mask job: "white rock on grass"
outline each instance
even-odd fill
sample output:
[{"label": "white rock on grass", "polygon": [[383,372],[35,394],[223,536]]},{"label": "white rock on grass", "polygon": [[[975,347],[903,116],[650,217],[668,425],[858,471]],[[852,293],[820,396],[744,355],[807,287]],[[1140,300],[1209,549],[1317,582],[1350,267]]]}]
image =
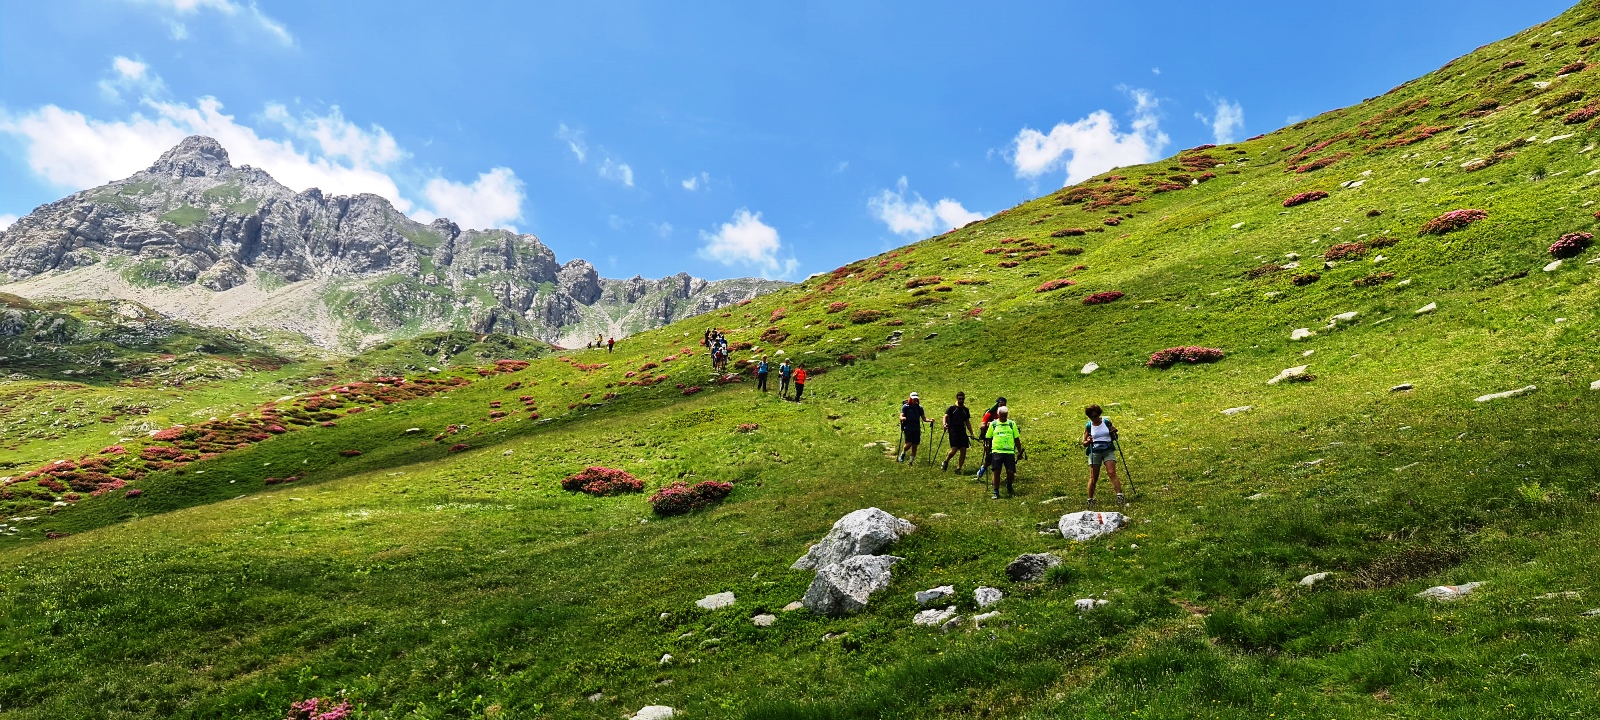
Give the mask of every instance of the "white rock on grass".
[{"label": "white rock on grass", "polygon": [[954,595],[955,591],[954,587],[950,585],[945,585],[925,590],[916,592],[914,597],[919,606],[925,606],[930,603],[935,602]]},{"label": "white rock on grass", "polygon": [[1050,568],[1063,563],[1060,557],[1045,553],[1023,554],[1006,566],[1006,573],[1013,581],[1022,582],[1036,581],[1042,579]]},{"label": "white rock on grass", "polygon": [[1390,388],[1390,392],[1404,392],[1413,390],[1415,386],[1411,383],[1402,383],[1404,384],[1397,385]]},{"label": "white rock on grass", "polygon": [[1595,380],[1597,381],[1592,382],[1590,386],[1590,390],[1595,391],[1600,391],[1600,380]]},{"label": "white rock on grass", "polygon": [[1515,397],[1536,391],[1538,387],[1530,385],[1525,387],[1513,390],[1497,393],[1489,394],[1477,397],[1475,401],[1480,403],[1484,402]]},{"label": "white rock on grass", "polygon": [[1109,603],[1105,599],[1086,598],[1075,600],[1075,606],[1076,610],[1081,613],[1085,613],[1093,611]]},{"label": "white rock on grass", "polygon": [[1299,328],[1292,331],[1290,338],[1292,340],[1301,340],[1311,337],[1316,334],[1308,328]]},{"label": "white rock on grass", "polygon": [[1331,572],[1321,572],[1312,574],[1306,576],[1299,581],[1299,585],[1310,587],[1315,585],[1331,576]]},{"label": "white rock on grass", "polygon": [[1442,601],[1450,601],[1469,594],[1485,583],[1479,582],[1471,582],[1460,585],[1452,586],[1437,586],[1429,588],[1417,594],[1417,597],[1432,599]]},{"label": "white rock on grass", "polygon": [[1000,615],[1001,611],[993,611],[972,616],[973,623],[975,627],[981,627],[990,620]]},{"label": "white rock on grass", "polygon": [[858,555],[874,555],[888,548],[905,535],[915,531],[915,525],[874,507],[859,510],[849,513],[836,522],[821,542],[810,547],[806,555],[795,562],[790,568],[798,570],[816,570]]},{"label": "white rock on grass", "polygon": [[673,656],[669,653],[662,656],[658,662],[659,665],[667,665],[673,660]]},{"label": "white rock on grass", "polygon": [[975,590],[974,595],[975,601],[980,608],[988,607],[997,603],[1003,598],[1003,593],[999,589],[991,587],[980,587]]},{"label": "white rock on grass", "polygon": [[1084,365],[1080,372],[1083,375],[1090,375],[1101,367],[1096,363],[1091,361]]},{"label": "white rock on grass", "polygon": [[1060,518],[1058,526],[1063,538],[1083,542],[1111,533],[1127,525],[1131,521],[1128,517],[1118,512],[1081,511],[1064,515]]},{"label": "white rock on grass", "polygon": [[734,593],[730,592],[722,592],[709,595],[695,602],[698,607],[708,610],[715,610],[730,606],[736,603],[736,599]]},{"label": "white rock on grass", "polygon": [[1270,385],[1275,385],[1283,381],[1302,376],[1307,373],[1308,365],[1303,365],[1285,369],[1276,376],[1266,383]]},{"label": "white rock on grass", "polygon": [[767,613],[755,615],[752,619],[753,624],[758,627],[770,627],[776,622],[777,618],[774,614]]},{"label": "white rock on grass", "polygon": [[1532,599],[1541,601],[1558,600],[1576,600],[1581,599],[1581,593],[1577,591],[1561,591],[1557,592],[1546,593],[1536,596]]},{"label": "white rock on grass", "polygon": [[957,629],[958,629],[963,617],[959,615],[955,615],[944,622],[940,628],[942,632],[947,634]]},{"label": "white rock on grass", "polygon": [[802,609],[804,606],[801,601],[795,601],[785,605],[782,609],[783,612],[791,612]]},{"label": "white rock on grass", "polygon": [[1563,261],[1559,259],[1552,261],[1545,266],[1544,265],[1543,271],[1549,273],[1557,270],[1563,265]]},{"label": "white rock on grass", "polygon": [[1600,616],[1600,608],[1596,608],[1582,613],[1582,616],[1589,617],[1593,617]]},{"label": "white rock on grass", "polygon": [[642,708],[632,716],[631,720],[666,720],[674,717],[674,710],[671,706],[657,705],[650,705]]},{"label": "white rock on grass", "polygon": [[1415,314],[1428,314],[1437,310],[1437,303],[1431,302],[1415,311]]},{"label": "white rock on grass", "polygon": [[891,580],[890,568],[903,558],[892,556],[857,555],[819,569],[802,600],[805,607],[813,612],[827,616],[837,616],[865,609],[871,595],[886,588]]},{"label": "white rock on grass", "polygon": [[952,605],[942,609],[936,608],[920,611],[916,613],[912,621],[914,625],[925,626],[940,626],[956,615],[956,607]]},{"label": "white rock on grass", "polygon": [[1246,412],[1254,408],[1251,406],[1247,405],[1236,407],[1228,408],[1221,411],[1220,412],[1225,415],[1230,416]]},{"label": "white rock on grass", "polygon": [[1330,322],[1351,322],[1357,317],[1359,313],[1354,311],[1350,311],[1333,316],[1330,320]]}]

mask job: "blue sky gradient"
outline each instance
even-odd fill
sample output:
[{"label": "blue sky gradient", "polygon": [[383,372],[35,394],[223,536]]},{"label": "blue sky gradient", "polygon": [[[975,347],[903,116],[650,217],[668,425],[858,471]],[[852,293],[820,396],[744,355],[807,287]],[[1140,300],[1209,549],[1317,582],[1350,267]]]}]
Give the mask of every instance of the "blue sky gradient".
[{"label": "blue sky gradient", "polygon": [[268,0],[8,0],[0,3],[0,224],[68,193],[130,174],[189,131],[217,134],[239,163],[256,163],[297,191],[312,183],[332,192],[377,191],[420,220],[443,214],[469,226],[508,226],[538,234],[563,260],[583,256],[608,276],[661,276],[682,270],[712,278],[751,274],[797,279],[995,212],[1114,165],[1152,160],[1201,143],[1243,138],[1384,92],[1477,47],[1553,17],[1570,2],[1474,0],[1328,3],[1233,2],[757,3],[583,3],[279,2]]}]

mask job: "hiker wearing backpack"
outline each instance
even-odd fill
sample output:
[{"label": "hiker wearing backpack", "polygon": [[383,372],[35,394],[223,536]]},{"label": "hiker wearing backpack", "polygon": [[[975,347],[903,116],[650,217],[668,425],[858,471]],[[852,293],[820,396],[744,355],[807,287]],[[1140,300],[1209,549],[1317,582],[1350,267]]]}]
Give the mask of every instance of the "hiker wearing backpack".
[{"label": "hiker wearing backpack", "polygon": [[974,478],[981,481],[989,469],[991,450],[991,441],[988,434],[989,425],[996,418],[998,408],[1007,404],[1006,398],[998,397],[994,405],[983,413],[981,419],[977,439],[982,443],[984,451],[983,460],[977,473]]},{"label": "hiker wearing backpack", "polygon": [[1017,458],[1025,454],[1019,430],[1015,422],[1009,419],[1009,408],[1003,405],[996,408],[996,418],[988,424],[988,434],[991,445],[990,459],[993,491],[990,498],[999,499],[1000,481],[1002,468],[1006,471],[1005,483],[1008,497],[1014,495],[1013,487],[1015,476]]},{"label": "hiker wearing backpack", "polygon": [[769,370],[769,365],[766,356],[762,356],[756,366],[756,374],[758,390],[764,393],[767,389]]},{"label": "hiker wearing backpack", "polygon": [[1114,488],[1119,506],[1126,503],[1116,469],[1116,443],[1119,435],[1111,421],[1103,416],[1103,411],[1100,406],[1092,404],[1085,409],[1087,420],[1082,440],[1088,459],[1090,470],[1087,492],[1088,496],[1087,507],[1093,508],[1096,503],[1095,493],[1100,474],[1101,466],[1105,467]]},{"label": "hiker wearing backpack", "polygon": [[795,396],[793,401],[800,402],[804,391],[807,378],[807,374],[804,366],[797,366],[794,373]]},{"label": "hiker wearing backpack", "polygon": [[947,471],[950,460],[959,453],[957,473],[963,473],[965,460],[973,433],[970,421],[970,409],[965,406],[965,392],[957,392],[956,397],[956,404],[948,407],[943,418],[943,427],[949,439],[950,448],[940,470]]},{"label": "hiker wearing backpack", "polygon": [[899,463],[907,460],[908,450],[910,461],[914,466],[920,443],[923,423],[931,424],[932,420],[927,418],[925,410],[920,403],[919,393],[912,392],[900,408],[900,422],[902,433],[902,443],[898,458]]},{"label": "hiker wearing backpack", "polygon": [[778,367],[780,386],[780,398],[787,399],[793,369],[786,359]]}]

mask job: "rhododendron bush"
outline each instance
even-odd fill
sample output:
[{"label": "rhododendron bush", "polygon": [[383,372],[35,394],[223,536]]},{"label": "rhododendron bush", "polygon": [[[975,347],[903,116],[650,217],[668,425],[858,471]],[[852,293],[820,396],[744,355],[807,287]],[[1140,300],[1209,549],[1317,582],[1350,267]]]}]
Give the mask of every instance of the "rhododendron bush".
[{"label": "rhododendron bush", "polygon": [[1154,353],[1147,363],[1147,367],[1160,368],[1164,369],[1180,362],[1190,364],[1195,364],[1215,362],[1221,360],[1224,356],[1224,352],[1219,349],[1194,346],[1168,348]]},{"label": "rhododendron bush", "polygon": [[1343,243],[1337,244],[1327,249],[1324,253],[1325,260],[1340,260],[1353,257],[1358,257],[1365,254],[1369,248],[1361,243]]},{"label": "rhododendron bush", "polygon": [[644,489],[643,482],[626,472],[618,469],[595,466],[590,466],[580,472],[564,478],[561,482],[562,489],[573,492],[582,492],[596,496],[604,496],[640,492]]},{"label": "rhododendron bush", "polygon": [[1282,205],[1285,207],[1291,207],[1327,198],[1329,195],[1326,191],[1314,190],[1297,194],[1283,201]]},{"label": "rhododendron bush", "polygon": [[1082,303],[1086,305],[1093,305],[1109,303],[1124,297],[1124,293],[1117,291],[1104,291],[1091,294],[1082,299]]},{"label": "rhododendron bush", "polygon": [[1052,291],[1075,285],[1075,281],[1068,279],[1058,279],[1044,282],[1035,289],[1035,293],[1043,293]]},{"label": "rhododendron bush", "polygon": [[1592,244],[1593,234],[1586,232],[1575,232],[1562,235],[1558,241],[1550,246],[1548,250],[1549,254],[1559,259],[1564,259],[1574,257],[1582,253]]},{"label": "rhododendron bush", "polygon": [[1422,226],[1419,233],[1424,235],[1433,234],[1443,234],[1464,228],[1474,222],[1487,218],[1487,213],[1480,209],[1462,209],[1449,212],[1430,220]]},{"label": "rhododendron bush", "polygon": [[681,481],[676,481],[662,488],[648,499],[655,513],[664,516],[678,515],[705,508],[719,502],[732,492],[734,486],[730,483],[715,481],[702,481],[691,486]]}]

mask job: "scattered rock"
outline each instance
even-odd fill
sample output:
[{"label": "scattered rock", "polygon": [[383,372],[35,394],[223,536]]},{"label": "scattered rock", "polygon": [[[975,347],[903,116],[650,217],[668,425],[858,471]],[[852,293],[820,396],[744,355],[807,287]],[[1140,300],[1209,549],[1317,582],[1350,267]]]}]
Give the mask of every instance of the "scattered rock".
[{"label": "scattered rock", "polygon": [[665,720],[674,717],[674,710],[671,706],[657,705],[653,705],[642,708],[633,715],[631,720]]},{"label": "scattered rock", "polygon": [[1268,494],[1263,492],[1264,493],[1257,493],[1246,497],[1245,499],[1249,501],[1257,501],[1262,500],[1268,497]]},{"label": "scattered rock", "polygon": [[1592,382],[1590,386],[1590,390],[1595,391],[1600,391],[1600,380],[1595,380],[1597,381]]},{"label": "scattered rock", "polygon": [[788,612],[796,611],[805,607],[801,601],[795,601],[785,605],[781,611]]},{"label": "scattered rock", "polygon": [[1013,581],[1022,582],[1037,581],[1043,579],[1048,569],[1062,563],[1061,558],[1047,553],[1023,554],[1006,566],[1006,573]]},{"label": "scattered rock", "polygon": [[668,664],[673,660],[673,656],[669,653],[663,654],[658,663],[660,665],[664,665]]},{"label": "scattered rock", "polygon": [[1064,515],[1060,519],[1058,525],[1063,538],[1083,542],[1115,531],[1131,522],[1128,517],[1118,512],[1081,511]]},{"label": "scattered rock", "polygon": [[1236,407],[1228,408],[1221,411],[1222,414],[1230,416],[1249,411],[1254,407],[1247,405]]},{"label": "scattered rock", "polygon": [[1000,601],[1003,597],[1003,593],[999,589],[991,587],[978,587],[973,594],[978,607],[982,608],[990,606]]},{"label": "scattered rock", "polygon": [[658,619],[665,620],[670,617],[670,613],[666,612],[661,612]]},{"label": "scattered rock", "polygon": [[941,609],[937,608],[919,611],[913,618],[913,624],[923,626],[940,626],[956,615],[956,609],[954,605]]},{"label": "scattered rock", "polygon": [[588,696],[587,697],[588,701],[592,703],[601,701],[605,698],[603,692],[597,692]]},{"label": "scattered rock", "polygon": [[753,624],[758,627],[770,627],[776,622],[777,618],[774,614],[767,613],[755,615],[752,619]]},{"label": "scattered rock", "polygon": [[1075,606],[1076,610],[1081,613],[1086,613],[1097,609],[1102,606],[1108,604],[1108,601],[1103,599],[1086,598],[1075,600]]},{"label": "scattered rock", "polygon": [[915,526],[880,509],[874,507],[859,510],[849,513],[836,522],[822,541],[811,547],[805,556],[796,561],[790,568],[800,570],[818,570],[830,564],[838,563],[854,556],[874,555],[886,549],[905,535],[915,531]]},{"label": "scattered rock", "polygon": [[1083,375],[1090,375],[1101,367],[1096,363],[1091,361],[1083,366],[1080,372]]},{"label": "scattered rock", "polygon": [[982,627],[985,623],[1001,614],[1001,611],[991,611],[991,612],[979,614],[972,617],[973,623],[975,627]]},{"label": "scattered rock", "polygon": [[835,640],[848,635],[848,632],[833,633],[831,632],[823,635],[821,640],[825,642]]},{"label": "scattered rock", "polygon": [[1542,268],[1544,272],[1554,272],[1562,266],[1563,262],[1562,260],[1558,259],[1552,261]]},{"label": "scattered rock", "polygon": [[1245,223],[1240,221],[1239,223],[1233,224],[1231,228],[1236,230],[1244,227]]},{"label": "scattered rock", "polygon": [[1351,322],[1358,316],[1358,312],[1350,311],[1333,316],[1330,320],[1331,323],[1342,322]]},{"label": "scattered rock", "polygon": [[915,600],[919,606],[925,606],[931,603],[954,595],[955,591],[954,587],[950,585],[945,585],[922,591],[915,592]]},{"label": "scattered rock", "polygon": [[1576,600],[1581,599],[1581,593],[1574,591],[1561,591],[1543,594],[1535,597],[1534,599],[1543,601],[1554,600]]},{"label": "scattered rock", "polygon": [[1537,386],[1530,385],[1525,387],[1514,390],[1484,395],[1476,398],[1475,402],[1486,402],[1520,396],[1537,390]]},{"label": "scattered rock", "polygon": [[1426,314],[1431,313],[1437,310],[1437,305],[1435,302],[1431,302],[1415,311],[1415,314]]},{"label": "scattered rock", "polygon": [[1331,576],[1331,572],[1321,572],[1312,574],[1306,576],[1299,581],[1299,585],[1310,587],[1315,585]]},{"label": "scattered rock", "polygon": [[1303,365],[1285,369],[1276,376],[1268,381],[1267,384],[1274,385],[1286,380],[1290,380],[1307,374],[1308,365]]},{"label": "scattered rock", "polygon": [[1593,617],[1600,616],[1600,608],[1596,608],[1582,613],[1582,616],[1589,617]]},{"label": "scattered rock", "polygon": [[946,513],[941,512],[937,512],[930,515],[930,519],[940,519],[947,518],[950,516]]},{"label": "scattered rock", "polygon": [[1415,386],[1411,383],[1402,383],[1404,384],[1397,385],[1390,388],[1390,392],[1404,392],[1413,390]]},{"label": "scattered rock", "polygon": [[421,432],[421,428],[409,428],[404,431],[406,435],[407,434],[412,434],[416,433]]},{"label": "scattered rock", "polygon": [[1446,601],[1453,600],[1468,594],[1484,583],[1481,582],[1472,582],[1454,586],[1437,586],[1429,588],[1417,594],[1417,597]]},{"label": "scattered rock", "polygon": [[1300,340],[1312,337],[1315,333],[1307,328],[1299,328],[1292,331],[1290,338],[1292,340]]},{"label": "scattered rock", "polygon": [[963,616],[957,615],[945,621],[941,626],[941,632],[948,634],[958,628]]},{"label": "scattered rock", "polygon": [[837,616],[864,609],[871,595],[886,588],[891,580],[890,568],[903,558],[892,556],[857,555],[826,566],[818,570],[802,601],[805,607],[813,612],[828,616]]},{"label": "scattered rock", "polygon": [[708,610],[715,610],[730,606],[736,602],[733,592],[721,592],[709,595],[695,602],[698,607]]}]

